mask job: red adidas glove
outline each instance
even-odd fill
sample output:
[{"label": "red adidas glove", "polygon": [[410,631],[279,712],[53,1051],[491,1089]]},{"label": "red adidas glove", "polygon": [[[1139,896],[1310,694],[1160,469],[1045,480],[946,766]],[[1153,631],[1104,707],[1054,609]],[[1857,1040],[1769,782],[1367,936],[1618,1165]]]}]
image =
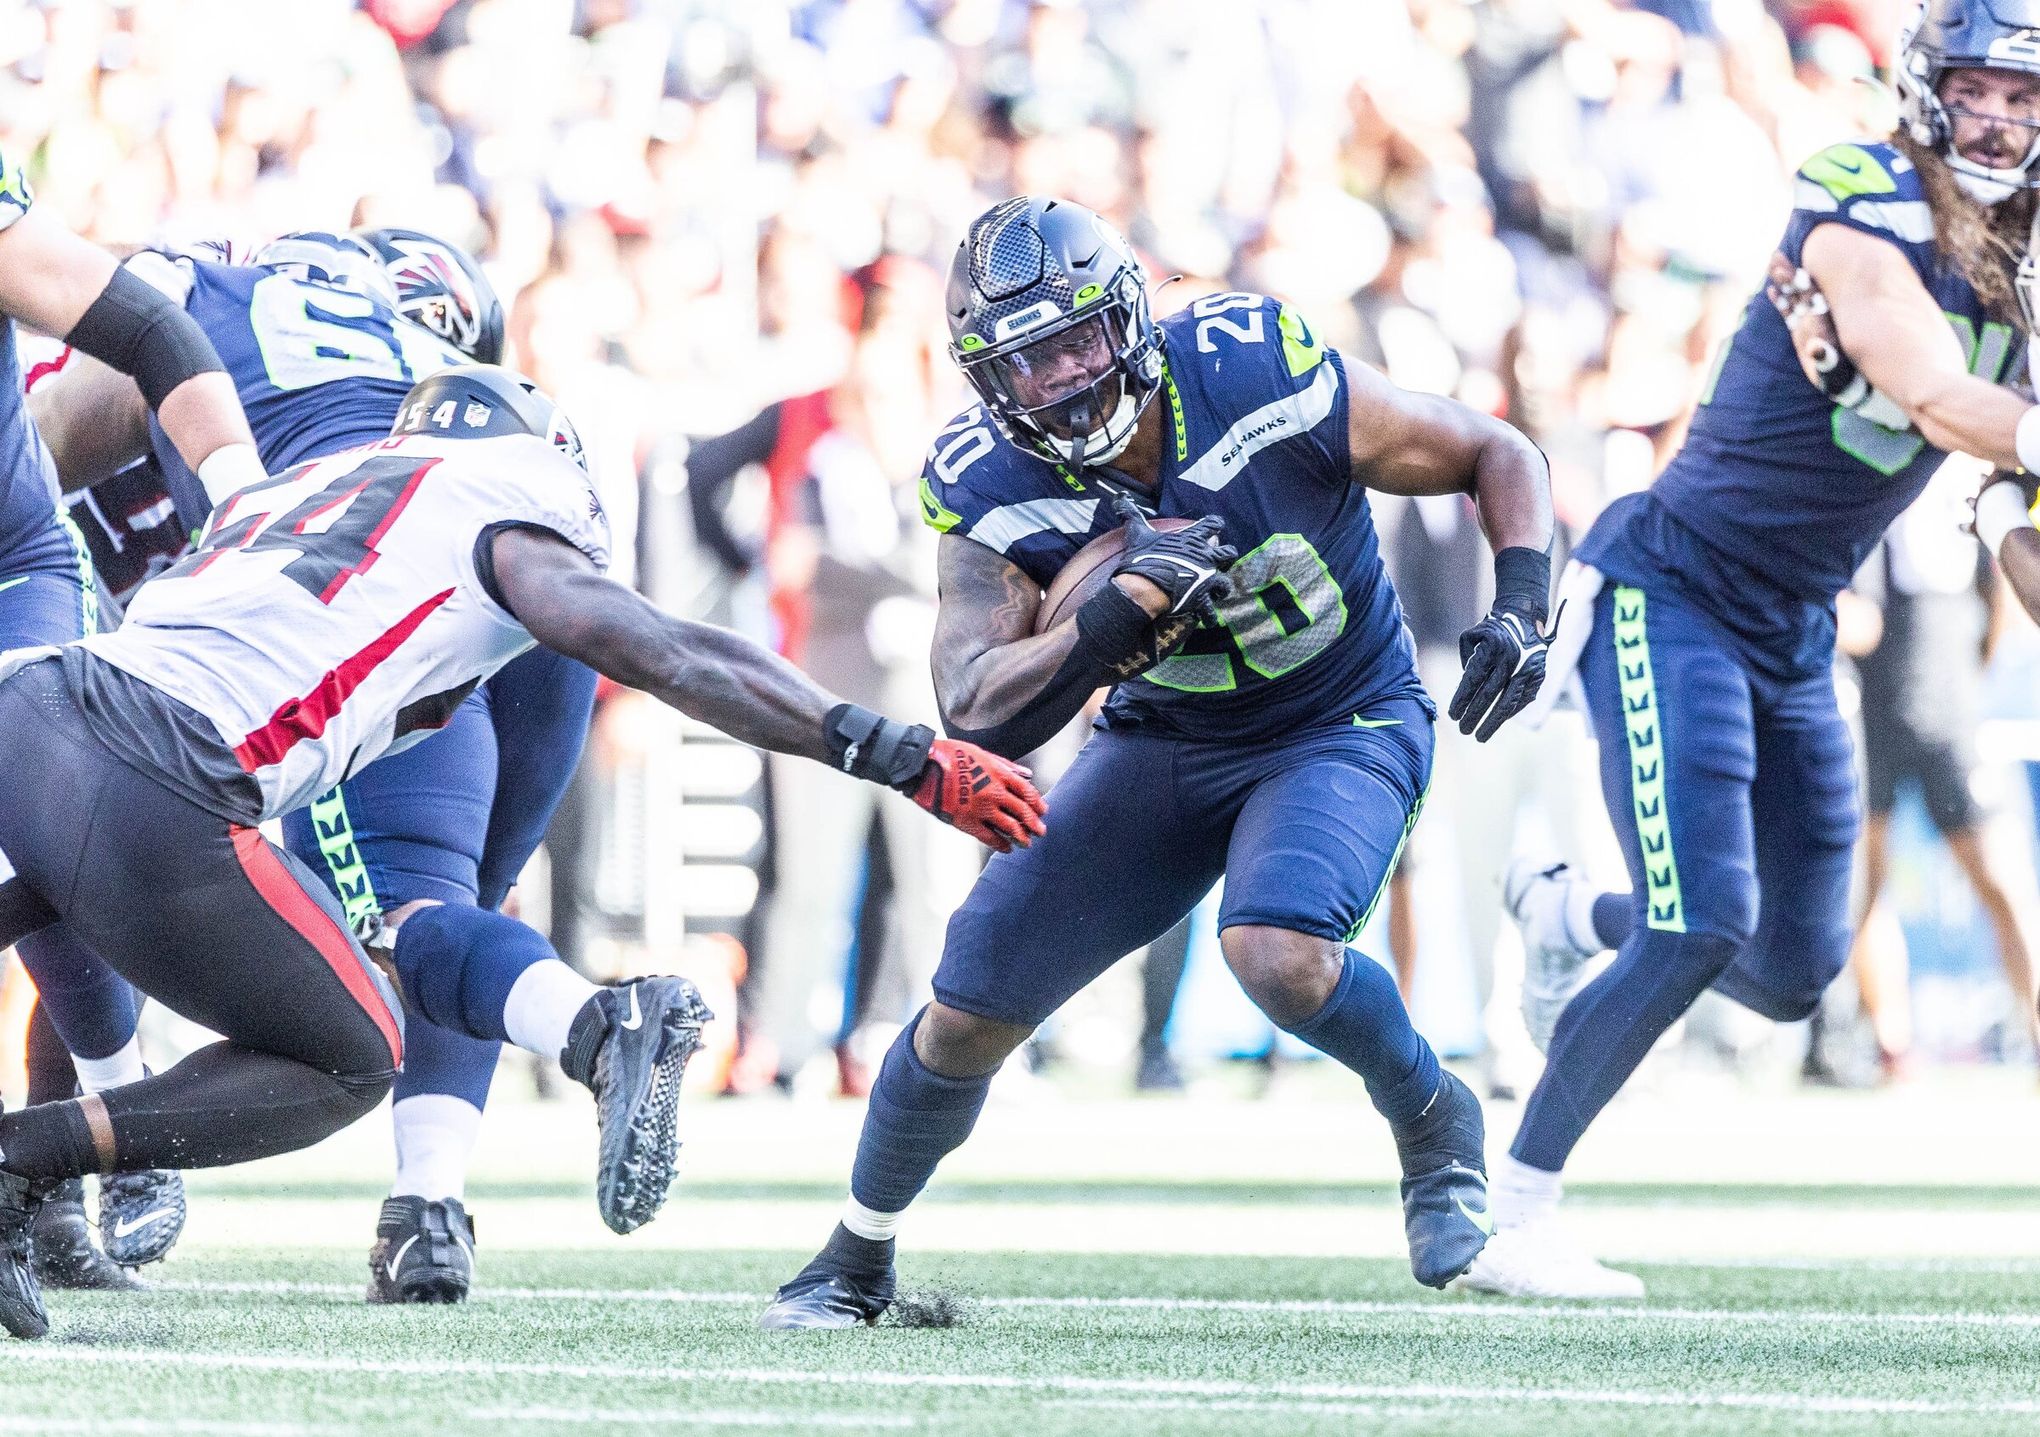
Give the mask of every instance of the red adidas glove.
[{"label": "red adidas glove", "polygon": [[935,739],[920,782],[910,795],[920,807],[997,851],[1028,846],[1035,836],[1044,832],[1045,801],[1030,781],[1030,771],[980,747],[947,739]]}]

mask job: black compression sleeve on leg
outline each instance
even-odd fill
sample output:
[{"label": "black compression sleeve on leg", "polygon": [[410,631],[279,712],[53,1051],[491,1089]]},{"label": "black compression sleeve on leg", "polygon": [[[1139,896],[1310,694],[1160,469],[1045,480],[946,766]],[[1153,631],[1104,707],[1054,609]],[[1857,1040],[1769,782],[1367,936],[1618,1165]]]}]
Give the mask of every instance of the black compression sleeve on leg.
[{"label": "black compression sleeve on leg", "polygon": [[119,269],[63,341],[135,379],[153,411],[181,384],[200,373],[223,372],[223,365],[202,330],[178,304],[125,268]]},{"label": "black compression sleeve on leg", "polygon": [[36,1182],[61,1182],[99,1169],[91,1134],[78,1099],[68,1099],[0,1114],[0,1168]]},{"label": "black compression sleeve on leg", "polygon": [[27,1102],[29,1106],[64,1100],[73,1096],[77,1085],[77,1075],[71,1056],[49,1017],[46,1005],[37,1000],[31,1016],[26,1039]]}]

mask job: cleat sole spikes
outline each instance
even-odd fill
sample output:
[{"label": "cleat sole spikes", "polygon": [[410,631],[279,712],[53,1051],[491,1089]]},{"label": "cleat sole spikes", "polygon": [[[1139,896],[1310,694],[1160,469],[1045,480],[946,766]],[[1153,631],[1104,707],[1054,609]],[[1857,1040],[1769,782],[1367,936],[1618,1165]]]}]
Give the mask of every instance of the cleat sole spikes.
[{"label": "cleat sole spikes", "polygon": [[[700,1046],[702,1028],[713,1016],[692,984],[677,978],[645,979],[631,986],[660,1006],[655,1031],[644,1034],[614,1022],[596,1059],[595,1081],[602,1152],[596,1195],[606,1225],[624,1235],[651,1221],[663,1206],[677,1171],[679,1101],[686,1066]],[[637,1050],[656,1035],[656,1046],[648,1060]]]}]

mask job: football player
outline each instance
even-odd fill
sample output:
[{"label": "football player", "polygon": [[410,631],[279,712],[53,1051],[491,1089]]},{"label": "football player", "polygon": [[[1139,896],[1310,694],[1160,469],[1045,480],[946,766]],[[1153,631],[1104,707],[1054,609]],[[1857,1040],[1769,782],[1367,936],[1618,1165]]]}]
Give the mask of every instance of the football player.
[{"label": "football player", "polygon": [[[479,266],[459,248],[414,230],[375,230],[352,235],[293,233],[255,250],[246,266],[148,254],[130,262],[172,294],[214,339],[251,419],[265,468],[274,473],[387,433],[415,379],[451,365],[501,356],[503,309]],[[541,838],[579,760],[597,682],[587,666],[540,647],[484,682],[433,742],[377,763],[284,820],[285,846],[324,877],[354,924],[422,898],[455,906],[431,921],[405,927],[410,946],[437,944],[443,953],[419,964],[431,970],[471,946],[502,943],[551,951],[535,931],[495,913]],[[370,1300],[461,1300],[473,1274],[473,1226],[461,1201],[466,1166],[501,1046],[412,1017],[392,1114],[398,1168],[370,1251]],[[38,392],[33,403],[67,485],[91,482],[147,445],[146,415],[132,386],[102,367],[80,366]],[[181,484],[186,509],[205,507],[197,485]]]},{"label": "football player", "polygon": [[[1429,776],[1433,720],[1395,594],[1383,571],[1366,491],[1473,494],[1497,558],[1495,607],[1462,641],[1466,669],[1449,714],[1483,740],[1534,696],[1541,678],[1551,512],[1544,458],[1517,430],[1451,401],[1408,393],[1327,347],[1292,307],[1259,294],[1219,294],[1157,324],[1141,267],[1127,243],[1093,212],[1060,200],[1015,197],[974,220],[949,272],[951,352],[980,398],[934,440],[921,485],[925,519],[942,533],[935,682],[949,732],[1007,754],[1025,753],[1064,726],[1099,687],[1115,685],[1100,726],[1056,790],[1057,821],[1038,845],[995,858],[951,923],[934,995],[887,1054],[872,1094],[843,1217],[818,1257],[781,1288],[762,1320],[767,1329],[838,1327],[876,1321],[894,1295],[894,1237],[904,1211],[975,1122],[995,1070],[1038,1024],[1118,957],[1159,937],[1224,876],[1221,940],[1228,966],[1270,1019],[1358,1073],[1398,1144],[1412,1273],[1440,1287],[1469,1265],[1488,1236],[1480,1105],[1413,1029],[1388,972],[1346,946],[1367,921],[1419,809]],[[1106,584],[1043,634],[1034,631],[1045,588],[1086,541],[1124,526],[1125,546]],[[1158,514],[1195,520],[1171,532],[1149,523]]]},{"label": "football player", "polygon": [[0,768],[0,945],[61,918],[138,988],[225,1037],[163,1073],[123,1087],[0,1115],[0,1323],[17,1336],[40,1336],[48,1323],[25,1247],[36,1204],[51,1185],[88,1171],[233,1163],[300,1147],[344,1126],[381,1100],[403,1055],[399,1005],[383,965],[426,1018],[550,1056],[595,1093],[603,1143],[597,1196],[628,1227],[654,1213],[672,1176],[679,1069],[708,1015],[691,983],[669,977],[598,989],[556,959],[526,948],[471,949],[429,973],[390,931],[452,907],[405,905],[370,935],[373,963],[324,883],[255,826],[305,805],[363,766],[444,726],[480,681],[539,642],[749,743],[807,757],[909,793],[923,807],[1000,850],[1031,843],[1045,808],[1021,769],[992,754],[836,701],[781,659],[728,631],[669,617],[605,576],[608,529],[567,418],[527,381],[493,366],[447,369],[412,388],[391,438],[306,464],[237,492],[213,512],[192,554],[139,590],[121,628],[65,646],[15,650],[0,667],[0,729],[13,762]]},{"label": "football player", "polygon": [[[1584,1131],[1666,1029],[1710,986],[1779,1022],[1807,1017],[1848,956],[1851,858],[1860,818],[1849,735],[1831,683],[1836,598],[1891,520],[1912,502],[1949,451],[1965,451],[2010,468],[2040,466],[2040,410],[1998,382],[2015,352],[2014,259],[2025,247],[2040,171],[2040,32],[1994,14],[1987,0],[1930,0],[1899,56],[1902,125],[1888,140],[1830,147],[1801,168],[1781,254],[1816,285],[1864,385],[1841,402],[1804,383],[1785,318],[1766,294],[1754,296],[1707,385],[1684,446],[1650,490],[1615,501],[1589,532],[1562,593],[1561,667],[1574,642],[1601,748],[1604,799],[1627,854],[1632,892],[1603,894],[1565,868],[1521,864],[1508,876],[1507,899],[1526,932],[1526,1017],[1550,1056],[1495,1185],[1497,1234],[1465,1278],[1474,1290],[1547,1298],[1637,1298],[1642,1282],[1598,1263],[1554,1222],[1564,1164]],[[1614,964],[1582,989],[1586,958],[1614,947]]]},{"label": "football player", "polygon": [[[234,391],[205,335],[177,307],[36,206],[18,156],[0,154],[0,649],[73,640],[98,628],[98,598],[81,536],[60,505],[49,454],[27,417],[13,321],[17,319],[132,377],[178,454],[224,490],[261,479],[261,469]],[[94,1092],[142,1077],[133,991],[60,925],[23,943],[20,954],[58,1031],[76,1058],[80,1086]],[[134,1172],[101,1188],[101,1221],[115,1256],[131,1264],[160,1254],[183,1221],[182,1185],[173,1172]],[[54,1194],[39,1243],[55,1280],[71,1285],[132,1285],[93,1254],[76,1183]]]}]

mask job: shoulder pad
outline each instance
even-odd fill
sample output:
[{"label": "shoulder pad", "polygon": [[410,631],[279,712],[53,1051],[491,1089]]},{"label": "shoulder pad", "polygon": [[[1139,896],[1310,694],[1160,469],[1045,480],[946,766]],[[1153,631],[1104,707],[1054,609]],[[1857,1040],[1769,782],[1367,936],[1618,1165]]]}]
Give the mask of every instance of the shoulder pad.
[{"label": "shoulder pad", "polygon": [[140,250],[124,261],[124,267],[180,305],[187,300],[195,282],[191,261],[153,250]]},{"label": "shoulder pad", "polygon": [[1327,352],[1326,346],[1299,312],[1289,304],[1266,295],[1238,292],[1208,295],[1161,322],[1169,359],[1179,368],[1195,364],[1223,373],[1229,365],[1234,376],[1263,375],[1281,390],[1292,390],[1308,383]]},{"label": "shoulder pad", "polygon": [[1000,508],[1052,498],[1092,496],[1083,484],[1065,475],[1060,467],[1022,451],[998,434],[982,405],[972,405],[936,435],[924,463],[919,488],[922,520],[941,534],[960,529],[975,538],[978,522]]},{"label": "shoulder pad", "polygon": [[1904,243],[1930,242],[1934,234],[1933,218],[1918,172],[1903,154],[1887,143],[1833,145],[1809,159],[1796,174],[1794,208],[1809,213],[1840,213],[1862,228],[1883,232]]}]

